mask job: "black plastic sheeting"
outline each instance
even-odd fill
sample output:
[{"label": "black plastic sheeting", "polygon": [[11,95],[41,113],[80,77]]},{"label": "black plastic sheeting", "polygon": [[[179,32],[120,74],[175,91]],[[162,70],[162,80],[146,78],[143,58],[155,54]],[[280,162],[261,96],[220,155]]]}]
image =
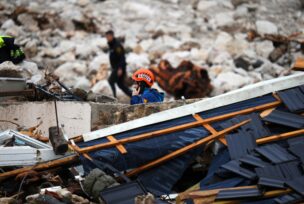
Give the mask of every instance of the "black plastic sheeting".
[{"label": "black plastic sheeting", "polygon": [[[205,137],[210,134],[207,130],[202,127],[197,127],[182,131],[132,143],[125,144],[124,147],[127,149],[128,153],[124,155],[120,154],[116,148],[111,148],[94,152],[90,152],[90,156],[100,161],[109,163],[119,170],[122,171],[138,167],[163,156],[171,152],[194,142]],[[196,155],[200,154],[203,148],[198,148],[155,168],[146,171],[140,174],[138,178],[143,185],[151,192],[156,195],[171,193],[171,190],[173,186],[180,178],[186,169],[194,159]],[[270,93],[269,95],[263,96],[218,108],[200,113],[198,114],[203,118],[208,118],[225,114],[276,101],[276,100]],[[140,128],[115,135],[116,139],[126,138],[143,133],[149,132],[175,126],[191,122],[196,120],[192,116],[188,116]],[[81,147],[85,147],[107,142],[109,141],[105,138],[77,144]],[[95,167],[84,158],[80,157],[86,173]],[[212,124],[215,129],[223,129],[220,126],[222,122],[218,122]],[[230,181],[235,185],[239,185],[244,179],[236,178],[242,180],[241,182]],[[225,186],[232,186],[228,184]]]}]

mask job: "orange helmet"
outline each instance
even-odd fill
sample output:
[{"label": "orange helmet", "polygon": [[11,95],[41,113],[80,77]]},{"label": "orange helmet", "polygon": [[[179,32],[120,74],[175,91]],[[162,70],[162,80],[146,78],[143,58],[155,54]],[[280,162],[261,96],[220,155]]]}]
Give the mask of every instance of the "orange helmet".
[{"label": "orange helmet", "polygon": [[151,87],[153,85],[154,81],[155,80],[154,75],[150,70],[146,69],[142,69],[144,68],[138,70],[133,74],[132,79],[135,81],[143,81]]}]

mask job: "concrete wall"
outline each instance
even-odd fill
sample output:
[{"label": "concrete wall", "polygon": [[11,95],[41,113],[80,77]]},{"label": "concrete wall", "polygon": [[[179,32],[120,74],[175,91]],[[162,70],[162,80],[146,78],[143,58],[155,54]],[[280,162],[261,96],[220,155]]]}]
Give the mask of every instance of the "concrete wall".
[{"label": "concrete wall", "polygon": [[92,119],[91,117],[92,125],[92,130],[95,130],[107,127],[112,125],[121,123],[147,116],[148,115],[162,111],[194,102],[201,99],[190,99],[188,100],[181,100],[169,102],[161,103],[142,104],[138,105],[116,104],[109,104],[91,103],[92,113]]},{"label": "concrete wall", "polygon": [[[75,136],[90,132],[92,130],[100,129],[108,126],[125,122],[146,116],[151,114],[197,101],[198,99],[194,100],[184,100],[162,103],[136,105],[132,106],[127,104],[111,104],[80,102],[57,102],[59,125],[64,124],[64,129],[69,137]],[[17,125],[13,124],[14,123],[18,124],[23,127],[27,128],[35,126],[41,121],[43,122],[39,128],[42,132],[43,135],[48,136],[48,127],[56,125],[56,120],[54,102],[49,101],[47,102],[24,102],[0,103],[0,132],[9,129],[17,130]]]},{"label": "concrete wall", "polygon": [[[48,136],[48,127],[56,125],[56,118],[55,113],[54,102],[16,102],[12,103],[0,103],[0,130],[2,131],[8,129],[16,129],[17,126],[12,123],[16,123],[26,128],[32,127],[37,125],[41,120],[43,123],[39,128],[42,132],[43,135]],[[82,134],[91,131],[91,108],[90,104],[86,103],[76,102],[57,102],[58,115],[59,121],[59,125],[64,124],[64,129],[67,135],[70,137]]]}]

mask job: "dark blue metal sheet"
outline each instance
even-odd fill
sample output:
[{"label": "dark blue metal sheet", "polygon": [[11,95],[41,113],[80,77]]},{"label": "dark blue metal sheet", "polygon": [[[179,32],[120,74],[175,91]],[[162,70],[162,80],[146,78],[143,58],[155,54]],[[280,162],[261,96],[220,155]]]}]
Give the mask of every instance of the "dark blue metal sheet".
[{"label": "dark blue metal sheet", "polygon": [[247,169],[240,166],[240,162],[236,160],[231,160],[231,161],[223,165],[222,164],[222,169],[223,168],[232,172],[236,174],[244,177],[245,178],[252,180],[256,178],[256,174],[252,171]]},{"label": "dark blue metal sheet", "polygon": [[273,123],[290,127],[300,129],[304,127],[304,117],[300,115],[283,111],[275,110],[270,113],[270,114],[263,118],[263,120],[269,122]]},{"label": "dark blue metal sheet", "polygon": [[264,167],[270,164],[264,161],[259,157],[255,155],[251,154],[249,154],[239,159],[239,161],[245,164],[254,166],[255,167]]},{"label": "dark blue metal sheet", "polygon": [[299,144],[295,144],[291,146],[290,145],[289,151],[291,152],[299,158],[300,158],[303,163],[304,161],[304,143],[297,143]]},{"label": "dark blue metal sheet", "polygon": [[302,112],[304,109],[304,95],[303,88],[297,87],[295,88],[294,88],[278,92],[278,95],[283,102],[286,106],[291,112]]},{"label": "dark blue metal sheet", "polygon": [[292,180],[289,180],[286,182],[287,186],[288,186],[295,191],[301,195],[304,196],[304,176],[300,176],[302,177],[297,177]]},{"label": "dark blue metal sheet", "polygon": [[233,133],[226,136],[226,139],[228,147],[229,152],[231,159],[238,159],[248,154],[253,151],[253,150],[256,146],[256,142],[254,137],[248,133],[244,131],[238,131],[235,133]]},{"label": "dark blue metal sheet", "polygon": [[[188,145],[210,134],[204,127],[198,127],[182,131],[157,137],[150,139],[124,145],[128,152],[127,154],[123,155],[118,152],[116,148],[111,148],[93,152],[89,152],[93,158],[103,162],[107,162],[116,168],[122,171],[138,167],[163,156],[186,145]],[[162,165],[144,172],[139,175],[139,178],[142,184],[151,192],[157,195],[170,193],[172,187],[180,178],[193,159],[202,151],[202,148],[198,148],[166,163]],[[252,99],[206,111],[198,114],[204,118],[208,118],[229,113],[264,104],[276,101],[276,99],[270,94],[265,96]],[[191,116],[184,117],[147,126],[115,135],[115,138],[119,139],[131,137],[136,135],[175,126],[191,122],[196,120]],[[85,147],[107,142],[109,141],[105,138],[77,144],[81,147]],[[94,167],[83,159],[82,160],[85,172],[89,172]],[[218,122],[211,125],[216,129],[221,129],[220,124],[223,122]]]},{"label": "dark blue metal sheet", "polygon": [[247,124],[239,128],[239,132],[246,133],[251,135],[256,139],[271,135],[270,131],[269,130],[263,123],[259,115],[260,114],[254,113],[251,114],[238,116],[227,121],[221,124],[222,129],[223,128],[227,128],[238,123],[248,119],[252,120]]},{"label": "dark blue metal sheet", "polygon": [[255,149],[257,152],[266,158],[273,163],[275,163],[275,164],[284,162],[296,160],[297,158],[289,153],[287,150],[277,144],[270,144],[268,145],[264,145]]},{"label": "dark blue metal sheet", "polygon": [[242,199],[247,198],[258,197],[263,195],[260,189],[256,188],[248,188],[250,189],[246,189],[230,190],[223,190],[219,191],[219,192],[216,197],[216,200],[231,199]]},{"label": "dark blue metal sheet", "polygon": [[256,168],[255,171],[257,175],[259,178],[259,184],[262,185],[274,187],[283,188],[286,181],[299,177],[303,174],[302,170],[301,170],[298,162],[296,161],[291,161],[293,162],[288,162],[280,164],[267,166],[262,168]]},{"label": "dark blue metal sheet", "polygon": [[303,201],[304,198],[300,195],[296,193],[293,193],[285,195],[275,198],[274,201],[278,204],[290,204],[299,203],[299,201]]}]

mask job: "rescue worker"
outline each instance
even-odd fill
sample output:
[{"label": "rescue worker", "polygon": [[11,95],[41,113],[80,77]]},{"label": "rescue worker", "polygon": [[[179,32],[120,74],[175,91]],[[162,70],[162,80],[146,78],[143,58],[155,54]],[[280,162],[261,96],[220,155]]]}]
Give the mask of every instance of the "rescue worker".
[{"label": "rescue worker", "polygon": [[116,97],[116,89],[115,84],[117,84],[120,89],[127,95],[131,98],[132,92],[125,84],[126,66],[125,52],[123,47],[119,41],[115,38],[114,33],[112,30],[106,32],[106,37],[108,42],[109,48],[109,55],[112,72],[108,80],[110,85],[113,92],[114,97]]},{"label": "rescue worker", "polygon": [[0,36],[0,63],[2,63],[6,61],[11,61],[15,64],[19,63],[25,59],[25,57],[24,53],[20,47],[18,45],[14,44],[14,38],[10,36]]},{"label": "rescue worker", "polygon": [[133,74],[132,78],[134,81],[133,91],[131,101],[131,105],[137,104],[148,103],[159,102],[163,102],[164,98],[164,93],[162,93],[158,92],[158,90],[151,88],[153,84],[155,79],[153,74],[150,70],[146,69],[139,69]]}]

